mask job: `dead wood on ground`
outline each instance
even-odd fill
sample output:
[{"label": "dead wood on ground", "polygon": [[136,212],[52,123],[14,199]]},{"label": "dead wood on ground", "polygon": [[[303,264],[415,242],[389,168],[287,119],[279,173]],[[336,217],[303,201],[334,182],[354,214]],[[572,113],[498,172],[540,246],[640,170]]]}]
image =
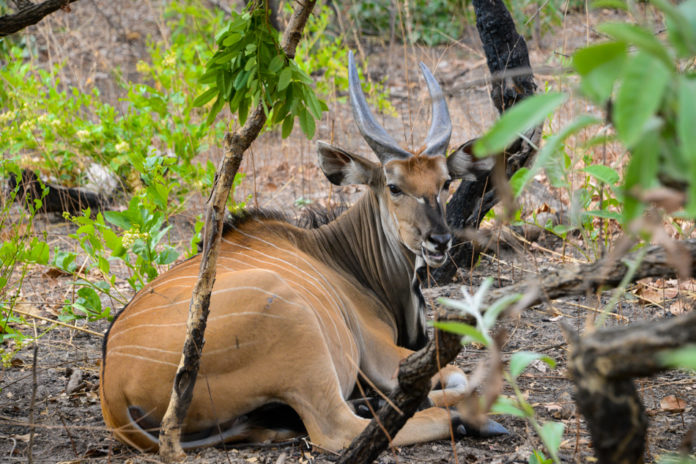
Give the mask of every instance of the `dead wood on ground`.
[{"label": "dead wood on ground", "polygon": [[[78,215],[88,208],[94,212],[107,209],[110,204],[110,199],[99,193],[90,191],[83,188],[73,188],[42,182],[33,170],[23,169],[21,173],[21,177],[11,172],[8,182],[8,193],[17,189],[17,199],[26,208],[32,207],[41,213],[59,213],[68,212],[74,215]],[[44,196],[44,187],[48,190]],[[42,205],[37,208],[37,204]]]}]

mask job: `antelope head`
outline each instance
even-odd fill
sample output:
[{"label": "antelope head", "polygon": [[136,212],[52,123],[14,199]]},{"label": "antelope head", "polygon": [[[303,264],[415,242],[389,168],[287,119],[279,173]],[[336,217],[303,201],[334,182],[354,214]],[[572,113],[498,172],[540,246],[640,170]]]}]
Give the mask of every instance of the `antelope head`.
[{"label": "antelope head", "polygon": [[397,240],[431,267],[439,267],[445,263],[448,251],[452,243],[452,236],[446,223],[445,208],[450,182],[457,178],[470,178],[487,171],[489,162],[475,161],[470,154],[462,148],[446,156],[452,129],[449,113],[441,88],[427,67],[421,62],[420,67],[426,82],[432,102],[432,122],[423,148],[414,152],[403,149],[396,142],[376,121],[369,108],[362,90],[351,51],[349,55],[349,88],[354,119],[362,136],[380,160],[376,163],[323,142],[319,142],[319,159],[321,168],[329,180],[336,185],[367,184],[378,198],[382,225],[390,240]]}]

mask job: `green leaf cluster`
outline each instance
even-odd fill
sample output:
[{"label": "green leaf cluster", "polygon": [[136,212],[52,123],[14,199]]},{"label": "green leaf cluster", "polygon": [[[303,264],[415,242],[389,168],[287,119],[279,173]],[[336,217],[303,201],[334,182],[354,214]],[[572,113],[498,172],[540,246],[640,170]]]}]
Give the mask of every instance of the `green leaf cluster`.
[{"label": "green leaf cluster", "polygon": [[291,134],[296,117],[304,134],[310,139],[316,131],[316,122],[328,108],[325,103],[317,98],[312,87],[313,81],[296,63],[285,55],[278,42],[278,33],[268,22],[266,12],[262,7],[239,13],[233,13],[230,21],[217,37],[217,51],[207,63],[205,72],[200,79],[200,83],[208,85],[208,89],[195,99],[194,106],[202,106],[213,101],[205,124],[212,124],[220,111],[226,103],[233,114],[237,114],[240,125],[245,123],[251,108],[262,105],[269,125],[281,124],[283,138]]},{"label": "green leaf cluster", "polygon": [[687,0],[676,6],[665,0],[652,0],[652,4],[664,15],[667,33],[665,41],[654,33],[654,26],[622,23],[608,23],[598,26],[599,31],[609,37],[609,41],[581,49],[573,56],[573,65],[581,77],[580,90],[598,105],[606,105],[611,101],[610,118],[616,130],[617,137],[632,154],[624,176],[624,202],[623,219],[625,223],[639,215],[643,208],[638,193],[661,184],[687,193],[686,215],[696,218],[696,133],[693,129],[693,123],[696,119],[696,75],[692,61],[696,54],[696,0]]},{"label": "green leaf cluster", "polygon": [[662,365],[674,368],[682,368],[696,371],[696,344],[690,344],[680,348],[666,351],[659,356],[659,360]]},{"label": "green leaf cluster", "polygon": [[[75,300],[65,301],[61,319],[86,318],[92,320],[110,316],[112,303],[125,304],[129,298],[113,270],[127,268],[129,286],[136,290],[163,270],[180,255],[169,237],[169,218],[180,211],[192,191],[200,192],[212,187],[216,166],[199,155],[209,153],[211,144],[219,143],[226,128],[222,123],[211,128],[201,123],[200,113],[192,105],[205,62],[211,56],[215,32],[223,23],[223,11],[206,8],[199,0],[169,1],[164,10],[168,41],[150,41],[147,46],[149,57],[137,64],[138,78],[133,81],[120,80],[120,70],[114,69],[121,101],[113,103],[115,97],[105,97],[89,82],[80,86],[68,85],[64,76],[70,72],[60,64],[46,69],[40,64],[30,40],[3,41],[0,50],[0,149],[4,154],[0,161],[0,179],[6,179],[11,172],[20,176],[22,168],[29,168],[63,186],[84,186],[88,181],[87,168],[95,162],[114,173],[129,203],[125,211],[100,215],[86,211],[72,219],[76,226],[74,237],[82,253],[50,246],[45,237],[32,236],[32,218],[41,205],[41,198],[25,206],[20,215],[9,213],[18,191],[11,192],[9,199],[0,198],[0,230],[4,231],[0,245],[0,310],[2,314],[1,338],[24,339],[27,329],[22,317],[13,312],[17,295],[21,292],[25,273],[33,266],[53,266],[76,277]],[[195,244],[187,247],[190,254],[196,253]],[[241,173],[235,180],[236,185],[243,178]],[[200,232],[200,219],[194,232]]]}]

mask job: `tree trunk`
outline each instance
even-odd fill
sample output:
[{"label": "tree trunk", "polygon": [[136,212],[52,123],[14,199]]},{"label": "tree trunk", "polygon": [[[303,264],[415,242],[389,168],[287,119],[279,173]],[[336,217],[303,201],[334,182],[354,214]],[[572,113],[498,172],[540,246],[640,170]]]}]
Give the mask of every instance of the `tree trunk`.
[{"label": "tree trunk", "polygon": [[[491,98],[498,112],[502,114],[505,110],[535,92],[536,88],[529,60],[526,42],[517,32],[511,16],[502,0],[474,0],[473,4],[477,20],[476,24],[483,46],[491,76]],[[478,228],[485,215],[498,201],[490,176],[476,181],[462,181],[447,206],[447,222],[453,229]],[[450,253],[450,260],[442,267],[431,271],[431,275],[436,282],[443,284],[451,282],[459,267],[470,268],[478,258],[478,253],[471,242],[456,239]],[[534,143],[532,145],[520,138],[505,151],[506,174],[509,178],[517,170],[531,161],[541,138],[541,128],[537,127],[525,135]],[[464,143],[471,146],[475,139]]]},{"label": "tree trunk", "polygon": [[575,399],[580,411],[586,418],[596,456],[600,464],[631,464],[644,462],[648,417],[633,382],[632,378],[655,375],[668,369],[660,361],[660,354],[696,341],[696,311],[676,318],[637,324],[596,332],[581,338],[574,333],[573,329],[564,327],[570,350],[568,368],[576,387]]},{"label": "tree trunk", "polygon": [[[226,152],[217,171],[214,187],[206,208],[206,222],[203,231],[203,250],[199,278],[193,291],[187,323],[187,332],[182,355],[174,381],[169,405],[162,421],[160,433],[160,457],[167,462],[177,461],[186,456],[180,445],[181,426],[191,401],[197,375],[204,342],[204,336],[209,310],[210,297],[215,280],[217,260],[226,210],[226,205],[234,178],[241,163],[245,151],[257,137],[266,122],[266,115],[263,107],[260,103],[248,118],[244,126],[233,134],[226,134]],[[281,46],[284,52],[290,59],[294,58],[296,48],[307,20],[317,0],[294,1],[294,11],[281,42]]]}]

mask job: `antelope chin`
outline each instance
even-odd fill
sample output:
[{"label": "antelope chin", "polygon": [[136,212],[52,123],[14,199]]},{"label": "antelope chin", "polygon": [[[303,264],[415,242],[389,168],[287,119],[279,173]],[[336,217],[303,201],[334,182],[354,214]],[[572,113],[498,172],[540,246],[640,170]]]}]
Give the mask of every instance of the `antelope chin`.
[{"label": "antelope chin", "polygon": [[447,258],[447,252],[432,251],[428,249],[424,246],[421,246],[421,255],[429,267],[436,268],[442,266],[445,262]]}]

